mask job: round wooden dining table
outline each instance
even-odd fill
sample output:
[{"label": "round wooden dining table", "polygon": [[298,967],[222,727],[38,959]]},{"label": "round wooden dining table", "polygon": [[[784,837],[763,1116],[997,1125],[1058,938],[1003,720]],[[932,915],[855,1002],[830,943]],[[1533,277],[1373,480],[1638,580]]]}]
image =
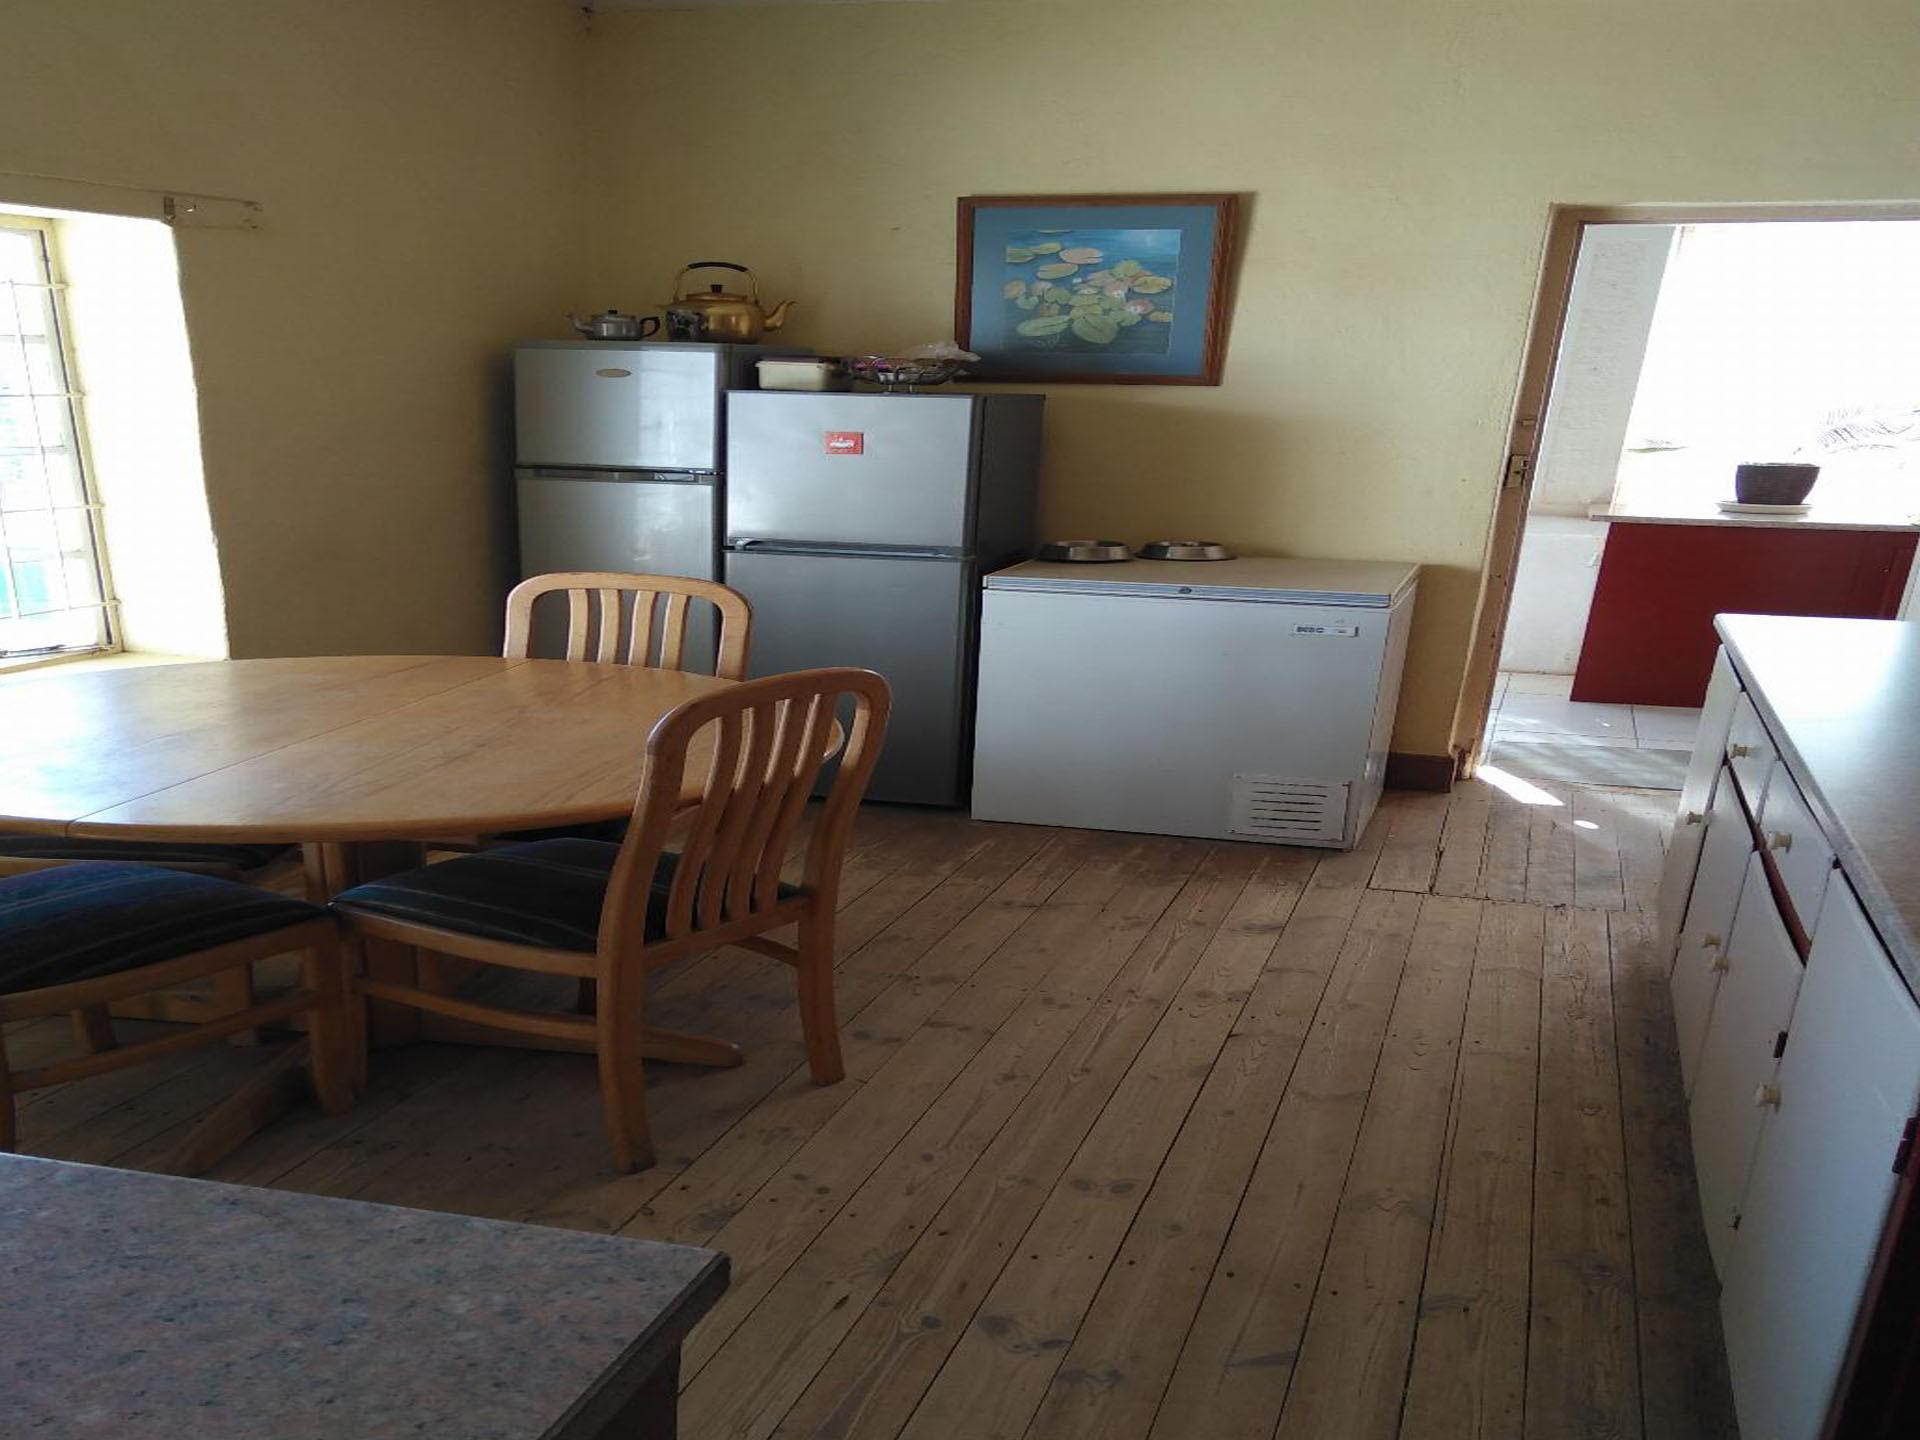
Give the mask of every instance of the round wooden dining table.
[{"label": "round wooden dining table", "polygon": [[[360,882],[422,863],[425,840],[609,820],[629,815],[636,798],[647,734],[656,721],[679,703],[737,683],[674,670],[582,662],[459,656],[373,656],[269,659],[31,671],[0,681],[0,830],[103,838],[300,844],[305,852],[310,893],[320,900]],[[412,976],[415,958],[403,947],[369,944],[368,972],[394,978]],[[390,1042],[420,1033],[417,1012],[376,1006],[374,1039]],[[714,1063],[696,1047],[681,1057]]]},{"label": "round wooden dining table", "polygon": [[0,683],[0,829],[96,837],[347,846],[580,823],[626,816],[635,802],[647,732],[670,708],[736,682],[671,670],[594,663],[484,657],[379,656],[266,659],[28,672]]}]

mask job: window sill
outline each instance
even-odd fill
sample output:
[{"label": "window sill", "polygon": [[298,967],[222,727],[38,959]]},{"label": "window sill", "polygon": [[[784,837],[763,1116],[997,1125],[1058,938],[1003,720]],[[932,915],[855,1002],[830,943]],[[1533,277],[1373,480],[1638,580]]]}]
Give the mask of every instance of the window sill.
[{"label": "window sill", "polygon": [[87,651],[61,654],[0,658],[0,678],[51,668],[96,669],[134,667],[162,664],[192,663],[205,657],[178,655],[157,652]]}]

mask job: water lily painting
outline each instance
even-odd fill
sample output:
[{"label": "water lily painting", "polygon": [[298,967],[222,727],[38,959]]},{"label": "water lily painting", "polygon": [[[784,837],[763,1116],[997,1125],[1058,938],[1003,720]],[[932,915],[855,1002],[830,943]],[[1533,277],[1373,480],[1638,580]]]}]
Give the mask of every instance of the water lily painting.
[{"label": "water lily painting", "polygon": [[1236,197],[1229,195],[1118,197],[967,197],[960,202],[957,332],[961,343],[984,357],[974,375],[983,379],[1219,384],[1224,347],[1224,298]]}]

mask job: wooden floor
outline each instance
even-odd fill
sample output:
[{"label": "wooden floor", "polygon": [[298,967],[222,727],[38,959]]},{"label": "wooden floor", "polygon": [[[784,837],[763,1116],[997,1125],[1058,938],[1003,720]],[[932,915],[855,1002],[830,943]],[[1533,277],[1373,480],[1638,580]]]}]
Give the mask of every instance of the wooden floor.
[{"label": "wooden floor", "polygon": [[[652,997],[661,1023],[737,1036],[751,1057],[733,1072],[657,1067],[651,1093],[661,1164],[636,1176],[609,1173],[588,1059],[522,1051],[419,1046],[375,1055],[372,1099],[347,1117],[291,1114],[232,1156],[213,1178],[713,1246],[732,1256],[733,1288],[688,1345],[682,1411],[685,1437],[1167,1440],[1733,1436],[1712,1279],[1698,1220],[1665,984],[1650,919],[1671,795],[1549,787],[1527,805],[1478,783],[1449,796],[1391,795],[1361,849],[1349,854],[979,824],[950,814],[874,809],[863,817],[842,914],[839,985],[850,1078],[826,1090],[806,1083],[787,973],[741,952],[720,952],[663,977]],[[215,1050],[27,1098],[24,1147],[35,1153],[130,1166],[158,1165],[186,1127],[264,1056],[260,1049]],[[57,1031],[10,1036],[22,1061]]]}]

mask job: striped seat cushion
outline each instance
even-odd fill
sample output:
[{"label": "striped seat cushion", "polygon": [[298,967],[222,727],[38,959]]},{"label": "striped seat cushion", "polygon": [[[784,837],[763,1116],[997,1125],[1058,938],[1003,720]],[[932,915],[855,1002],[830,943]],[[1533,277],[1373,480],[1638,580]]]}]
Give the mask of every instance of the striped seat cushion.
[{"label": "striped seat cushion", "polygon": [[225,869],[244,871],[261,868],[289,850],[287,845],[249,845],[201,844],[166,841],[136,841],[23,834],[0,832],[0,857],[57,861],[115,861]]},{"label": "striped seat cushion", "polygon": [[[508,943],[580,952],[596,949],[601,908],[609,877],[621,847],[594,840],[561,838],[502,847],[425,866],[358,886],[335,897],[335,906]],[[645,934],[650,940],[665,934],[665,911],[678,856],[665,853],[651,888]],[[795,886],[781,885],[782,898],[800,893]]]},{"label": "striped seat cushion", "polygon": [[583,822],[576,825],[548,827],[507,832],[498,838],[507,842],[530,842],[555,838],[586,839],[611,843],[617,845],[624,839],[629,824],[627,816],[614,819],[596,822]]},{"label": "striped seat cushion", "polygon": [[126,863],[85,862],[0,879],[0,993],[15,993],[123,972],[324,917],[324,908],[247,885],[182,871]]}]

